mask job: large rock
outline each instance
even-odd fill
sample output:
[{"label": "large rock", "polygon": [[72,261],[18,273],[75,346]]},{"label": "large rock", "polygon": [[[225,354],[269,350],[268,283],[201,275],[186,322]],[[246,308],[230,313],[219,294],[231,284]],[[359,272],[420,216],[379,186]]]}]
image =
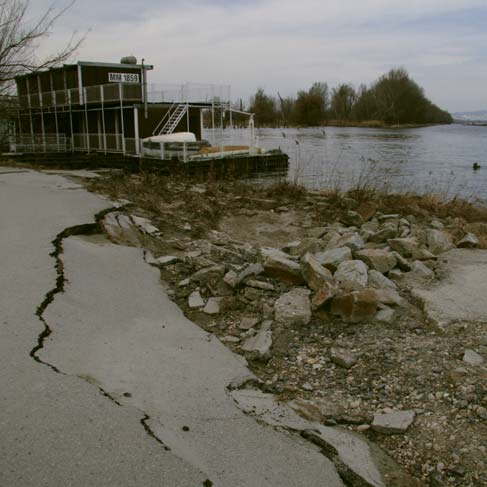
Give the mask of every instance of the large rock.
[{"label": "large rock", "polygon": [[283,248],[292,256],[302,256],[307,253],[315,253],[321,251],[325,248],[326,244],[322,240],[318,239],[310,238],[305,238],[298,242],[292,243],[292,242]]},{"label": "large rock", "polygon": [[334,275],[334,277],[340,288],[347,291],[360,290],[367,286],[368,278],[368,270],[366,265],[360,260],[351,260],[340,263]]},{"label": "large rock", "polygon": [[203,308],[201,307],[205,306],[205,302],[202,297],[199,291],[195,291],[189,295],[188,300],[188,307],[192,309]]},{"label": "large rock", "polygon": [[430,279],[434,278],[435,275],[433,271],[420,261],[414,261],[412,265],[411,266],[411,273],[415,276],[419,278]]},{"label": "large rock", "polygon": [[269,320],[262,323],[261,327],[257,334],[246,339],[242,346],[242,350],[255,354],[255,358],[268,358],[270,355],[270,351],[272,344],[272,321]]},{"label": "large rock", "polygon": [[329,231],[329,227],[313,227],[315,228],[308,229],[306,232],[307,237],[314,239],[320,239]]},{"label": "large rock", "polygon": [[396,237],[397,235],[397,228],[389,224],[385,224],[387,225],[382,226],[379,231],[374,234],[375,235],[370,236],[368,240],[375,243],[383,243],[387,241]]},{"label": "large rock", "polygon": [[483,364],[484,362],[484,358],[476,352],[475,351],[470,349],[466,349],[464,353],[463,359],[463,363],[464,362],[470,365],[479,366]]},{"label": "large rock", "polygon": [[374,419],[371,427],[376,431],[385,434],[398,434],[405,433],[414,421],[415,417],[415,412],[411,410],[407,411],[394,411],[386,413],[378,413],[374,415]]},{"label": "large rock", "polygon": [[314,256],[319,263],[323,266],[329,269],[333,272],[337,269],[338,265],[342,262],[352,260],[352,253],[349,247],[342,247],[314,254]]},{"label": "large rock", "polygon": [[378,306],[377,293],[373,290],[366,289],[361,291],[354,291],[350,293],[344,294],[334,297],[331,303],[331,310],[332,314],[340,316],[344,321],[353,322],[354,323],[373,319],[376,314]]},{"label": "large rock", "polygon": [[397,263],[396,257],[390,252],[384,250],[378,249],[366,249],[356,252],[355,257],[361,260],[367,264],[370,268],[382,273],[386,273],[395,267]]},{"label": "large rock", "polygon": [[401,238],[389,239],[387,243],[388,243],[391,248],[396,251],[404,257],[411,257],[413,253],[418,247],[418,241],[414,238],[410,237],[408,238]]},{"label": "large rock", "polygon": [[215,315],[220,313],[220,304],[223,298],[219,297],[210,297],[207,302],[203,310],[204,313],[211,315]]},{"label": "large rock", "polygon": [[373,270],[369,270],[368,277],[368,286],[373,288],[380,289],[384,288],[395,289],[397,288],[397,285],[391,280],[378,271],[371,269]]},{"label": "large rock", "polygon": [[411,257],[414,260],[436,260],[439,258],[438,257],[427,249],[425,248],[418,248],[413,251]]},{"label": "large rock", "polygon": [[448,251],[454,247],[453,242],[451,236],[447,233],[441,230],[433,229],[428,229],[426,232],[426,241],[428,248],[433,254],[437,255],[444,252]]},{"label": "large rock", "polygon": [[467,233],[457,244],[457,247],[462,248],[477,248],[481,245],[479,241],[475,235],[471,233]]},{"label": "large rock", "polygon": [[387,306],[384,306],[383,308],[378,311],[375,317],[375,321],[379,323],[387,324],[391,324],[394,320],[395,316],[395,311],[391,308]]},{"label": "large rock", "polygon": [[334,284],[333,274],[327,268],[323,267],[313,255],[306,253],[301,262],[301,267],[302,275],[310,288],[316,291],[321,288],[326,284]]},{"label": "large rock", "polygon": [[279,323],[286,325],[304,325],[308,324],[311,318],[311,308],[309,296],[310,292],[309,290],[302,288],[295,288],[284,294],[275,302],[274,311],[275,320]]},{"label": "large rock", "polygon": [[270,276],[275,277],[285,282],[298,285],[306,283],[302,275],[300,265],[281,251],[278,251],[273,253],[268,253],[265,259],[264,264],[265,273]]},{"label": "large rock", "polygon": [[341,218],[341,222],[347,225],[351,225],[358,226],[362,225],[364,222],[364,220],[360,214],[355,211],[347,211]]},{"label": "large rock", "polygon": [[337,294],[338,290],[336,284],[325,283],[322,287],[315,292],[311,301],[311,306],[313,310],[316,310],[327,303],[331,299]]},{"label": "large rock", "polygon": [[392,254],[396,259],[396,264],[397,266],[401,271],[408,272],[411,270],[411,266],[408,260],[396,251],[393,251]]},{"label": "large rock", "polygon": [[398,293],[395,289],[387,288],[380,289],[376,289],[372,290],[376,293],[377,300],[379,303],[398,306],[403,306],[406,302]]},{"label": "large rock", "polygon": [[337,238],[330,240],[327,246],[327,251],[334,248],[347,247],[353,252],[363,249],[366,246],[361,236],[357,233],[348,233],[343,235],[342,235]]}]

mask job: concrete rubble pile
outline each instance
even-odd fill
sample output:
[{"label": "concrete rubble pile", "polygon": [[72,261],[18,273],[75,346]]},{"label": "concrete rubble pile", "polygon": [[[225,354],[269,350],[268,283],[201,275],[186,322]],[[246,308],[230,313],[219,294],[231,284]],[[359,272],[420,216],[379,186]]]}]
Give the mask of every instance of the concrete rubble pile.
[{"label": "concrete rubble pile", "polygon": [[[373,210],[364,215],[350,210],[329,225],[303,227],[301,239],[272,247],[239,240],[221,231],[210,230],[204,238],[165,240],[166,248],[175,248],[174,256],[145,251],[145,261],[161,270],[162,280],[170,283],[168,293],[192,319],[217,336],[233,350],[243,355],[259,372],[269,366],[277,355],[283,356],[282,343],[277,348],[276,343],[285,332],[297,339],[306,336],[304,330],[324,327],[335,338],[322,340],[319,356],[306,354],[306,341],[301,343],[296,362],[290,362],[284,386],[276,368],[274,376],[265,382],[271,390],[294,399],[297,389],[302,396],[294,404],[302,416],[330,425],[352,425],[356,432],[384,437],[386,446],[395,438],[407,435],[418,421],[423,422],[424,402],[449,398],[448,393],[420,391],[411,387],[410,398],[417,407],[403,406],[403,401],[376,400],[370,391],[365,393],[371,398],[366,410],[363,399],[350,397],[340,390],[335,397],[347,405],[325,405],[304,401],[301,393],[312,397],[317,388],[312,376],[328,366],[336,376],[345,374],[343,390],[353,381],[353,372],[361,367],[375,370],[370,382],[379,387],[382,379],[377,364],[364,365],[364,357],[382,348],[394,348],[392,334],[381,343],[372,342],[364,347],[365,352],[351,346],[340,331],[352,327],[361,330],[381,328],[399,331],[401,322],[424,320],[423,310],[414,293],[415,287],[440,282],[443,254],[454,249],[476,249],[481,245],[474,235],[466,232],[460,236],[449,228],[447,221],[420,221],[412,215],[386,214]],[[139,246],[144,246],[144,227],[127,224],[131,220],[112,214],[103,223],[111,238],[133,244],[139,231]],[[482,377],[484,358],[473,350],[462,349],[463,363],[474,371],[475,380]],[[407,328],[403,355],[413,356],[416,352],[414,331],[420,324]],[[310,372],[309,380],[299,381],[295,375],[305,366]],[[423,466],[425,475],[442,475],[429,465]],[[483,406],[476,407],[471,414],[481,417],[486,412]],[[383,384],[384,392],[402,387],[398,384]],[[457,367],[461,381],[468,371]],[[364,391],[368,388],[366,375],[361,377]],[[383,362],[386,370],[390,366],[387,355]],[[278,211],[289,211],[285,206]],[[126,239],[120,236],[128,231]],[[164,240],[164,234],[156,238]]]},{"label": "concrete rubble pile", "polygon": [[[245,310],[252,318],[252,326],[236,327],[239,333],[224,340],[242,344],[242,350],[251,353],[253,357],[269,358],[272,344],[272,321],[284,326],[305,326],[313,319],[324,321],[342,320],[347,323],[392,323],[400,316],[405,314],[411,305],[407,297],[412,285],[419,282],[435,279],[435,270],[442,253],[455,247],[452,237],[440,221],[434,220],[429,228],[417,223],[414,216],[404,217],[398,214],[369,213],[367,221],[356,211],[348,211],[340,220],[328,226],[308,228],[300,241],[291,242],[282,248],[260,247],[236,240],[218,231],[211,231],[207,239],[187,240],[177,246],[185,250],[177,255],[163,255],[156,258],[147,253],[147,262],[181,276],[177,290],[169,292],[178,300],[184,299],[187,308],[215,316],[232,309]],[[134,245],[140,235],[161,236],[148,220],[133,215],[127,216],[121,212],[108,214],[102,223],[108,235],[113,239]],[[476,248],[480,244],[474,235],[466,234],[456,243],[461,248]],[[254,349],[248,343],[259,343]]]}]

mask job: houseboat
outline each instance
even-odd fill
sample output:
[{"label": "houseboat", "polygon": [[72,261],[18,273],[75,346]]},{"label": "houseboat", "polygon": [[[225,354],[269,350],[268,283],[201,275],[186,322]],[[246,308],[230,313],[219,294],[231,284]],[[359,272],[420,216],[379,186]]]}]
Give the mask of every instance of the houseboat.
[{"label": "houseboat", "polygon": [[[78,62],[16,77],[17,100],[10,138],[10,151],[16,153],[81,152],[100,155],[116,153],[132,157],[193,163],[207,160],[277,155],[257,148],[255,144],[253,114],[239,111],[248,118],[248,145],[234,146],[225,142],[224,127],[232,128],[232,115],[238,110],[232,108],[230,86],[189,83],[180,85],[150,84],[147,77],[154,67],[131,57],[122,58],[121,63]],[[281,159],[287,169],[287,157],[283,154]]]}]

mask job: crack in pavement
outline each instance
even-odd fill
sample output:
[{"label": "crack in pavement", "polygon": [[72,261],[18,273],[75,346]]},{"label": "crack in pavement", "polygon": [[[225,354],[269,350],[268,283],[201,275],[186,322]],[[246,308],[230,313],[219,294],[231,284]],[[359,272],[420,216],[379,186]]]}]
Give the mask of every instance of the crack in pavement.
[{"label": "crack in pavement", "polygon": [[[43,324],[44,328],[39,334],[37,338],[37,343],[32,349],[29,354],[32,359],[41,364],[49,368],[58,374],[66,376],[68,375],[52,364],[43,360],[39,357],[38,352],[43,349],[45,341],[53,332],[43,315],[47,308],[54,300],[57,294],[64,293],[67,280],[64,270],[64,264],[61,258],[63,251],[63,240],[69,237],[85,235],[94,235],[103,233],[100,226],[100,221],[108,214],[115,211],[119,211],[121,207],[113,207],[101,211],[94,216],[94,223],[82,224],[66,228],[56,236],[52,243],[54,249],[49,255],[55,259],[55,268],[57,275],[54,288],[47,292],[43,300],[37,308],[35,314]],[[164,447],[167,452],[171,449],[163,443],[155,434],[147,423],[151,418],[147,413],[141,411],[144,415],[140,422],[148,435]],[[77,377],[96,387],[102,396],[107,398],[119,407],[124,405],[101,387],[96,385],[80,376]]]}]

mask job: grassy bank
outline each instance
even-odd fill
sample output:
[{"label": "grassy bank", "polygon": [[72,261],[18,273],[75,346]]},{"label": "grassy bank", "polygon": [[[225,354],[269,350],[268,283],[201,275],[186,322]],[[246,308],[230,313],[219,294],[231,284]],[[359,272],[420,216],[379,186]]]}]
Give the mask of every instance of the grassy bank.
[{"label": "grassy bank", "polygon": [[292,206],[307,207],[316,196],[324,200],[318,218],[324,222],[330,222],[343,216],[347,211],[354,210],[364,211],[368,207],[383,213],[405,213],[410,214],[422,221],[430,220],[435,218],[450,219],[452,235],[456,238],[467,232],[473,233],[479,240],[482,248],[487,248],[487,207],[456,197],[451,197],[430,193],[420,195],[408,192],[404,193],[391,192],[384,186],[379,186],[371,181],[370,185],[362,180],[354,187],[346,191],[334,188],[314,191],[309,191],[302,186],[283,180],[265,187],[239,180],[214,180],[203,177],[197,178],[183,176],[173,177],[163,176],[152,173],[131,174],[122,172],[114,172],[105,178],[93,181],[89,186],[93,191],[105,193],[112,199],[127,199],[150,213],[163,215],[166,209],[178,208],[180,221],[192,221],[193,233],[202,235],[209,229],[216,228],[222,216],[240,206],[242,198],[249,201],[271,199],[276,201],[277,206]]}]

